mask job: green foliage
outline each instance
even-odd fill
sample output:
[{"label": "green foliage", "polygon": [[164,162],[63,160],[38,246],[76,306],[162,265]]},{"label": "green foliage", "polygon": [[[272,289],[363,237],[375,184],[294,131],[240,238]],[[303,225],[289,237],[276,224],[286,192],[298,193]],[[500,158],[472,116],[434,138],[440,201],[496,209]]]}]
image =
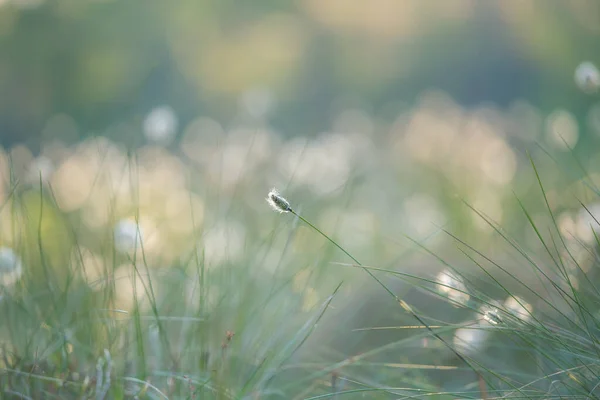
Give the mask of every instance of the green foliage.
[{"label": "green foliage", "polygon": [[[595,309],[599,296],[592,270],[578,263],[558,225],[537,169],[532,164],[551,225],[546,234],[519,198],[523,215],[546,253],[532,254],[517,239],[474,208],[470,210],[484,220],[505,244],[505,252],[518,254],[513,260],[539,280],[535,287],[505,267],[507,257],[498,260],[446,230],[473,270],[466,269],[428,249],[426,242],[413,241],[415,248],[423,250],[453,270],[450,280],[431,279],[421,274],[360,264],[347,250],[295,211],[280,218],[298,219],[308,225],[315,235],[323,235],[355,264],[331,263],[338,255],[321,258],[313,271],[331,275],[344,266],[361,269],[389,293],[379,303],[395,322],[394,326],[363,325],[360,329],[353,328],[361,314],[341,281],[322,300],[308,308],[295,286],[293,273],[276,276],[255,272],[262,261],[261,251],[248,251],[242,261],[209,268],[200,251],[189,262],[179,261],[167,268],[149,269],[143,248],[130,254],[127,274],[118,276],[115,251],[96,282],[87,281],[82,260],[58,258],[66,242],[77,249],[77,238],[68,236],[70,217],[61,214],[43,190],[14,191],[11,203],[15,217],[24,221],[20,250],[27,267],[25,275],[13,286],[2,289],[2,371],[0,385],[5,396],[19,398],[265,398],[391,398],[421,396],[437,398],[520,398],[597,397],[599,316]],[[359,344],[352,344],[352,335],[361,335]],[[588,248],[595,254],[598,240]],[[509,299],[503,305],[497,301],[502,297]],[[377,333],[391,332],[387,339]],[[536,307],[525,304],[524,296]],[[269,249],[273,241],[262,244]]]}]

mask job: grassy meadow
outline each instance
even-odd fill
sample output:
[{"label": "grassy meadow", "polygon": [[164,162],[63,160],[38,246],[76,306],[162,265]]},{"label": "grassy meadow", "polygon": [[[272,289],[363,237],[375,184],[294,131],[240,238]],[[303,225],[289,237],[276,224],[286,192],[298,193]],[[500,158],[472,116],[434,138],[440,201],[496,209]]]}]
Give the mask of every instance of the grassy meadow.
[{"label": "grassy meadow", "polygon": [[600,4],[598,0],[310,0],[280,1],[174,0],[0,0],[0,400],[150,399],[195,400],[314,400],[595,399],[600,397]]},{"label": "grassy meadow", "polygon": [[[4,398],[47,399],[241,399],[558,398],[593,398],[598,396],[598,332],[600,321],[597,263],[598,165],[593,153],[587,159],[574,153],[565,138],[536,130],[535,121],[556,118],[539,115],[531,105],[517,104],[507,113],[494,108],[464,109],[441,92],[430,92],[422,102],[387,126],[377,125],[357,110],[344,113],[332,131],[314,138],[283,140],[263,126],[244,126],[224,133],[216,121],[201,117],[186,127],[182,138],[168,144],[151,142],[129,149],[102,135],[68,146],[50,142],[36,158],[23,146],[1,152],[3,184],[0,226],[1,318],[0,388]],[[363,133],[346,131],[362,122]],[[275,185],[281,193],[268,192]]]}]

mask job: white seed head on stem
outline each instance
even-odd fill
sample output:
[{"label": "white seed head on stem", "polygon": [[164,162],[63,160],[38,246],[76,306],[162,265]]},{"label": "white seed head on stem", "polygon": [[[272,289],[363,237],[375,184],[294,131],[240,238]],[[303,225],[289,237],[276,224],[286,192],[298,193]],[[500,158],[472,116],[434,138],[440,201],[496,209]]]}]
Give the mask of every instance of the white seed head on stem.
[{"label": "white seed head on stem", "polygon": [[288,212],[292,211],[290,204],[286,199],[282,197],[276,189],[272,189],[268,194],[266,199],[271,208],[276,211],[282,213]]}]

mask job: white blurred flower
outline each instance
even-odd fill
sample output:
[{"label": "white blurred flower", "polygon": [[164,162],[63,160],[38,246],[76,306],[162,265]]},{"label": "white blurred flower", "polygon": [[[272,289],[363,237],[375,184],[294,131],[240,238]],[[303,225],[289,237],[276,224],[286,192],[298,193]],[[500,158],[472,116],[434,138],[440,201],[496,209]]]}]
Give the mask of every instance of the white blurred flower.
[{"label": "white blurred flower", "polygon": [[522,321],[525,322],[529,321],[531,318],[532,306],[519,297],[517,296],[511,296],[506,299],[504,303],[505,310],[514,315]]},{"label": "white blurred flower", "polygon": [[469,301],[470,297],[464,284],[461,279],[450,270],[446,269],[441,272],[437,275],[436,280],[438,283],[438,291],[442,294],[446,295],[451,301],[464,305]]},{"label": "white blurred flower", "polygon": [[484,327],[478,326],[479,327],[467,328],[460,328],[455,331],[453,342],[456,350],[463,355],[471,356],[476,353],[484,349],[487,344],[487,339],[490,333],[491,332]]},{"label": "white blurred flower", "polygon": [[579,64],[575,71],[574,77],[577,85],[581,90],[587,93],[593,93],[597,92],[600,87],[600,72],[596,66],[592,62],[586,61]]},{"label": "white blurred flower", "polygon": [[0,285],[5,286],[10,286],[19,279],[22,274],[22,263],[20,258],[11,248],[5,247],[0,247]]},{"label": "white blurred flower", "polygon": [[178,124],[178,119],[173,109],[168,106],[162,106],[153,109],[146,117],[144,121],[144,136],[150,141],[165,144],[170,142],[173,138],[177,130]]},{"label": "white blurred flower", "polygon": [[116,250],[122,253],[128,253],[128,252],[141,249],[142,245],[143,234],[139,225],[133,219],[123,219],[117,223],[114,229],[114,238]]},{"label": "white blurred flower", "polygon": [[34,184],[39,184],[41,178],[42,183],[46,183],[50,178],[55,168],[53,162],[48,158],[44,156],[40,156],[32,161],[29,165],[26,174],[26,181],[30,182]]}]

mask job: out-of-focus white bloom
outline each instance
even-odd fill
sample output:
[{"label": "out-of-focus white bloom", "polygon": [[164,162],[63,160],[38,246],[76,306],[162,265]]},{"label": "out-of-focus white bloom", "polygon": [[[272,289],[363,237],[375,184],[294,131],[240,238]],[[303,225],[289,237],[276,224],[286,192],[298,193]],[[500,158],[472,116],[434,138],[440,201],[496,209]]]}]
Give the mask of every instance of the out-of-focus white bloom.
[{"label": "out-of-focus white bloom", "polygon": [[146,117],[144,121],[144,135],[149,141],[156,142],[163,144],[169,143],[173,138],[177,130],[178,124],[178,119],[173,109],[168,106],[162,106],[153,109]]},{"label": "out-of-focus white bloom", "polygon": [[586,61],[578,65],[578,66],[575,70],[574,78],[577,85],[581,90],[587,93],[593,93],[597,92],[600,87],[600,72],[596,66],[592,62]]},{"label": "out-of-focus white bloom", "polygon": [[142,248],[143,233],[139,225],[133,219],[123,219],[117,223],[114,229],[114,235],[115,247],[119,252],[126,253]]},{"label": "out-of-focus white bloom", "polygon": [[519,297],[517,296],[512,296],[505,299],[504,306],[506,310],[514,315],[522,321],[525,322],[529,321],[531,318],[531,313],[533,309],[531,305]]},{"label": "out-of-focus white bloom", "polygon": [[9,273],[14,271],[20,267],[20,259],[12,249],[3,246],[0,250],[0,273],[4,274]]},{"label": "out-of-focus white bloom", "polygon": [[55,168],[53,162],[48,157],[40,156],[32,161],[28,167],[27,172],[26,180],[35,184],[40,182],[40,178],[43,184],[48,181]]},{"label": "out-of-focus white bloom", "polygon": [[0,247],[0,286],[10,286],[20,278],[22,274],[22,263],[20,258],[11,248],[5,247]]},{"label": "out-of-focus white bloom", "polygon": [[484,349],[487,344],[487,339],[491,332],[483,326],[478,326],[471,328],[460,328],[455,331],[453,341],[455,350],[464,355],[471,356]]},{"label": "out-of-focus white bloom", "polygon": [[446,296],[454,302],[464,305],[469,301],[470,297],[464,284],[461,279],[450,270],[446,269],[437,275],[436,280],[438,283],[438,291]]}]

